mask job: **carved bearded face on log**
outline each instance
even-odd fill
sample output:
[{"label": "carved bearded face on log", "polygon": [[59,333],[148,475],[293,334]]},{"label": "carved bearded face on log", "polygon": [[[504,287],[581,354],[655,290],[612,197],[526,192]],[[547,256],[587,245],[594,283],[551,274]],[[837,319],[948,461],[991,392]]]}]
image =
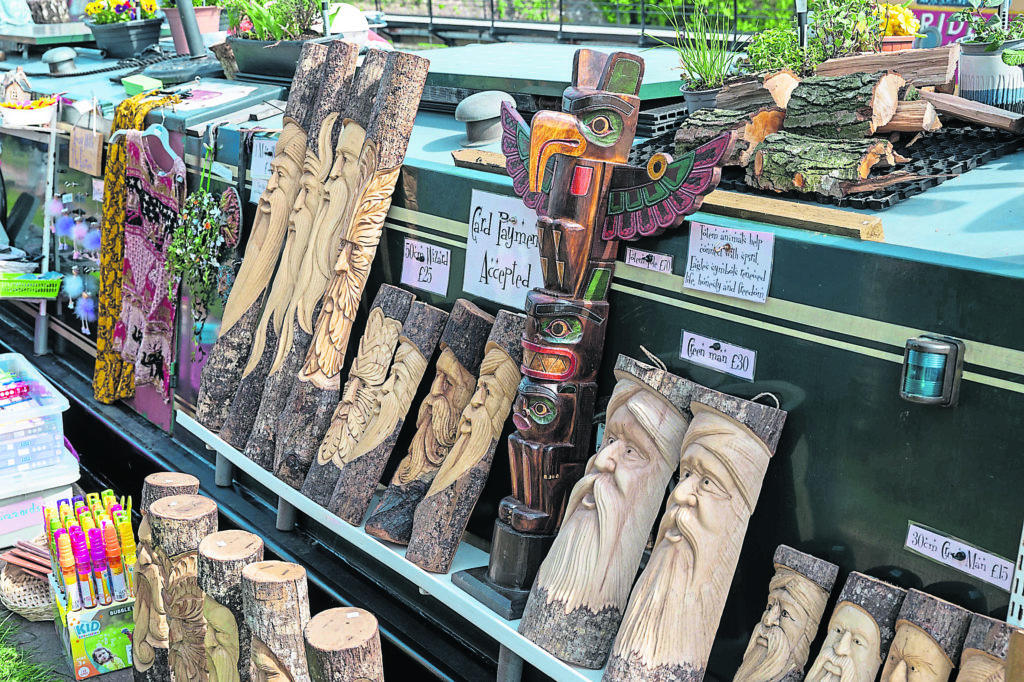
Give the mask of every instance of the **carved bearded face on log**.
[{"label": "carved bearded face on log", "polygon": [[817,631],[819,618],[814,615],[823,612],[828,594],[811,580],[796,572],[780,566],[770,584],[770,591],[766,608],[752,635],[741,665],[733,682],[776,682],[783,679],[789,672],[801,669],[808,659],[810,644]]},{"label": "carved bearded face on log", "polygon": [[209,682],[235,682],[239,679],[238,666],[240,648],[238,627],[234,616],[231,611],[207,595],[204,595],[203,614],[207,625],[204,642]]},{"label": "carved bearded face on log", "polygon": [[169,630],[162,598],[162,578],[159,565],[153,560],[152,547],[152,533],[148,515],[144,515],[139,527],[137,563],[135,568],[136,584],[136,604],[133,614],[135,626],[133,641],[133,666],[141,672],[148,670],[155,661],[155,648],[168,648]]},{"label": "carved bearded face on log", "polygon": [[595,613],[609,606],[619,610],[625,605],[641,554],[662,497],[663,486],[675,465],[686,428],[686,420],[662,395],[635,380],[622,377],[617,384],[609,403],[604,438],[600,449],[589,461],[583,477],[572,490],[561,530],[539,572],[536,586],[546,590],[548,601],[565,602],[567,611],[582,606]]},{"label": "carved bearded face on log", "polygon": [[251,645],[251,674],[253,682],[294,682],[292,677],[278,658],[260,639],[254,636]]},{"label": "carved bearded face on log", "polygon": [[437,372],[429,393],[422,403],[417,417],[417,429],[407,457],[402,460],[396,472],[396,482],[400,485],[405,485],[429,472],[433,472],[438,469],[457,439],[460,416],[471,397],[474,385],[474,376],[461,365],[452,351],[445,347],[436,363]]},{"label": "carved bearded face on log", "polygon": [[841,602],[836,608],[830,620],[828,634],[817,659],[810,669],[806,678],[807,682],[873,682],[881,665],[880,648],[880,633],[877,623],[865,610],[850,602]]},{"label": "carved bearded face on log", "polygon": [[965,648],[962,655],[960,669],[955,682],[1004,682],[1006,675],[1006,661],[986,652],[972,648]]},{"label": "carved bearded face on log", "polygon": [[939,644],[926,632],[919,627],[907,621],[898,621],[895,637],[889,651],[881,676],[881,682],[946,682],[949,678],[953,665]]},{"label": "carved bearded face on log", "polygon": [[306,146],[306,134],[292,121],[287,121],[275,150],[275,156],[271,164],[271,175],[267,182],[266,189],[260,198],[257,209],[259,213],[266,214],[282,230],[287,223],[294,200],[289,190],[297,185],[301,176]]}]

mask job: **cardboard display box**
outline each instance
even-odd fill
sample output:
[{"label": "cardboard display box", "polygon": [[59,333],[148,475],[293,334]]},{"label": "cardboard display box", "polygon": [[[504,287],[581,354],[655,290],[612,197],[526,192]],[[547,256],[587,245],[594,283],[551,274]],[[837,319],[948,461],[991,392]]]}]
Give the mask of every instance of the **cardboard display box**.
[{"label": "cardboard display box", "polygon": [[68,612],[65,598],[51,575],[51,590],[54,596],[56,630],[77,680],[82,680],[132,666],[132,638],[134,629],[133,614],[135,598],[89,609]]}]

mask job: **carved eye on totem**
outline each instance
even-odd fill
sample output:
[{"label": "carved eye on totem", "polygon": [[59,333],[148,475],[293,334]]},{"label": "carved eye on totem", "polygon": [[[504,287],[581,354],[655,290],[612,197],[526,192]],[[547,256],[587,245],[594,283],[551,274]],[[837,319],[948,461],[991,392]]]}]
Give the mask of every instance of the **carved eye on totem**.
[{"label": "carved eye on totem", "polygon": [[620,138],[623,131],[623,121],[621,115],[610,109],[600,109],[583,115],[582,120],[584,127],[583,132],[590,142],[603,146],[613,146]]},{"label": "carved eye on totem", "polygon": [[540,425],[546,425],[551,423],[556,417],[555,405],[551,400],[541,397],[532,397],[527,399],[527,409],[531,420]]},{"label": "carved eye on totem", "polygon": [[560,317],[546,318],[542,320],[541,334],[545,342],[559,344],[569,344],[576,343],[582,338],[583,332],[581,319],[570,316]]}]

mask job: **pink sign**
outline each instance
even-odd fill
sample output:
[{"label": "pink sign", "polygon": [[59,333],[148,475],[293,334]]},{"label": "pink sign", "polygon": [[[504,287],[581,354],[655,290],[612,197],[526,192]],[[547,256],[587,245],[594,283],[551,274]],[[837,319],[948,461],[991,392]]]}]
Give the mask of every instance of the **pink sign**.
[{"label": "pink sign", "polygon": [[[954,19],[955,15],[964,7],[970,7],[969,3],[950,0],[940,3],[919,0],[911,5],[911,9],[920,21],[922,30],[935,25],[942,37],[941,44],[945,45],[962,39],[970,35],[970,30],[966,23]],[[1011,21],[1018,12],[1024,13],[1024,3],[1020,0],[1015,0],[1011,5]]]},{"label": "pink sign", "polygon": [[44,499],[40,496],[24,500],[0,507],[0,535],[14,532],[33,525],[42,526]]}]

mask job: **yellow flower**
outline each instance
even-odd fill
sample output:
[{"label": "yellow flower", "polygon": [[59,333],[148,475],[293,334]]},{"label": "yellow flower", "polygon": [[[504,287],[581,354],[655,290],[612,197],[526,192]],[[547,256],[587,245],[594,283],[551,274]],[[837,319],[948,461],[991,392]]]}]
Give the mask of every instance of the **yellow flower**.
[{"label": "yellow flower", "polygon": [[143,11],[149,14],[154,14],[156,11],[156,5],[155,0],[141,0],[140,4]]}]

